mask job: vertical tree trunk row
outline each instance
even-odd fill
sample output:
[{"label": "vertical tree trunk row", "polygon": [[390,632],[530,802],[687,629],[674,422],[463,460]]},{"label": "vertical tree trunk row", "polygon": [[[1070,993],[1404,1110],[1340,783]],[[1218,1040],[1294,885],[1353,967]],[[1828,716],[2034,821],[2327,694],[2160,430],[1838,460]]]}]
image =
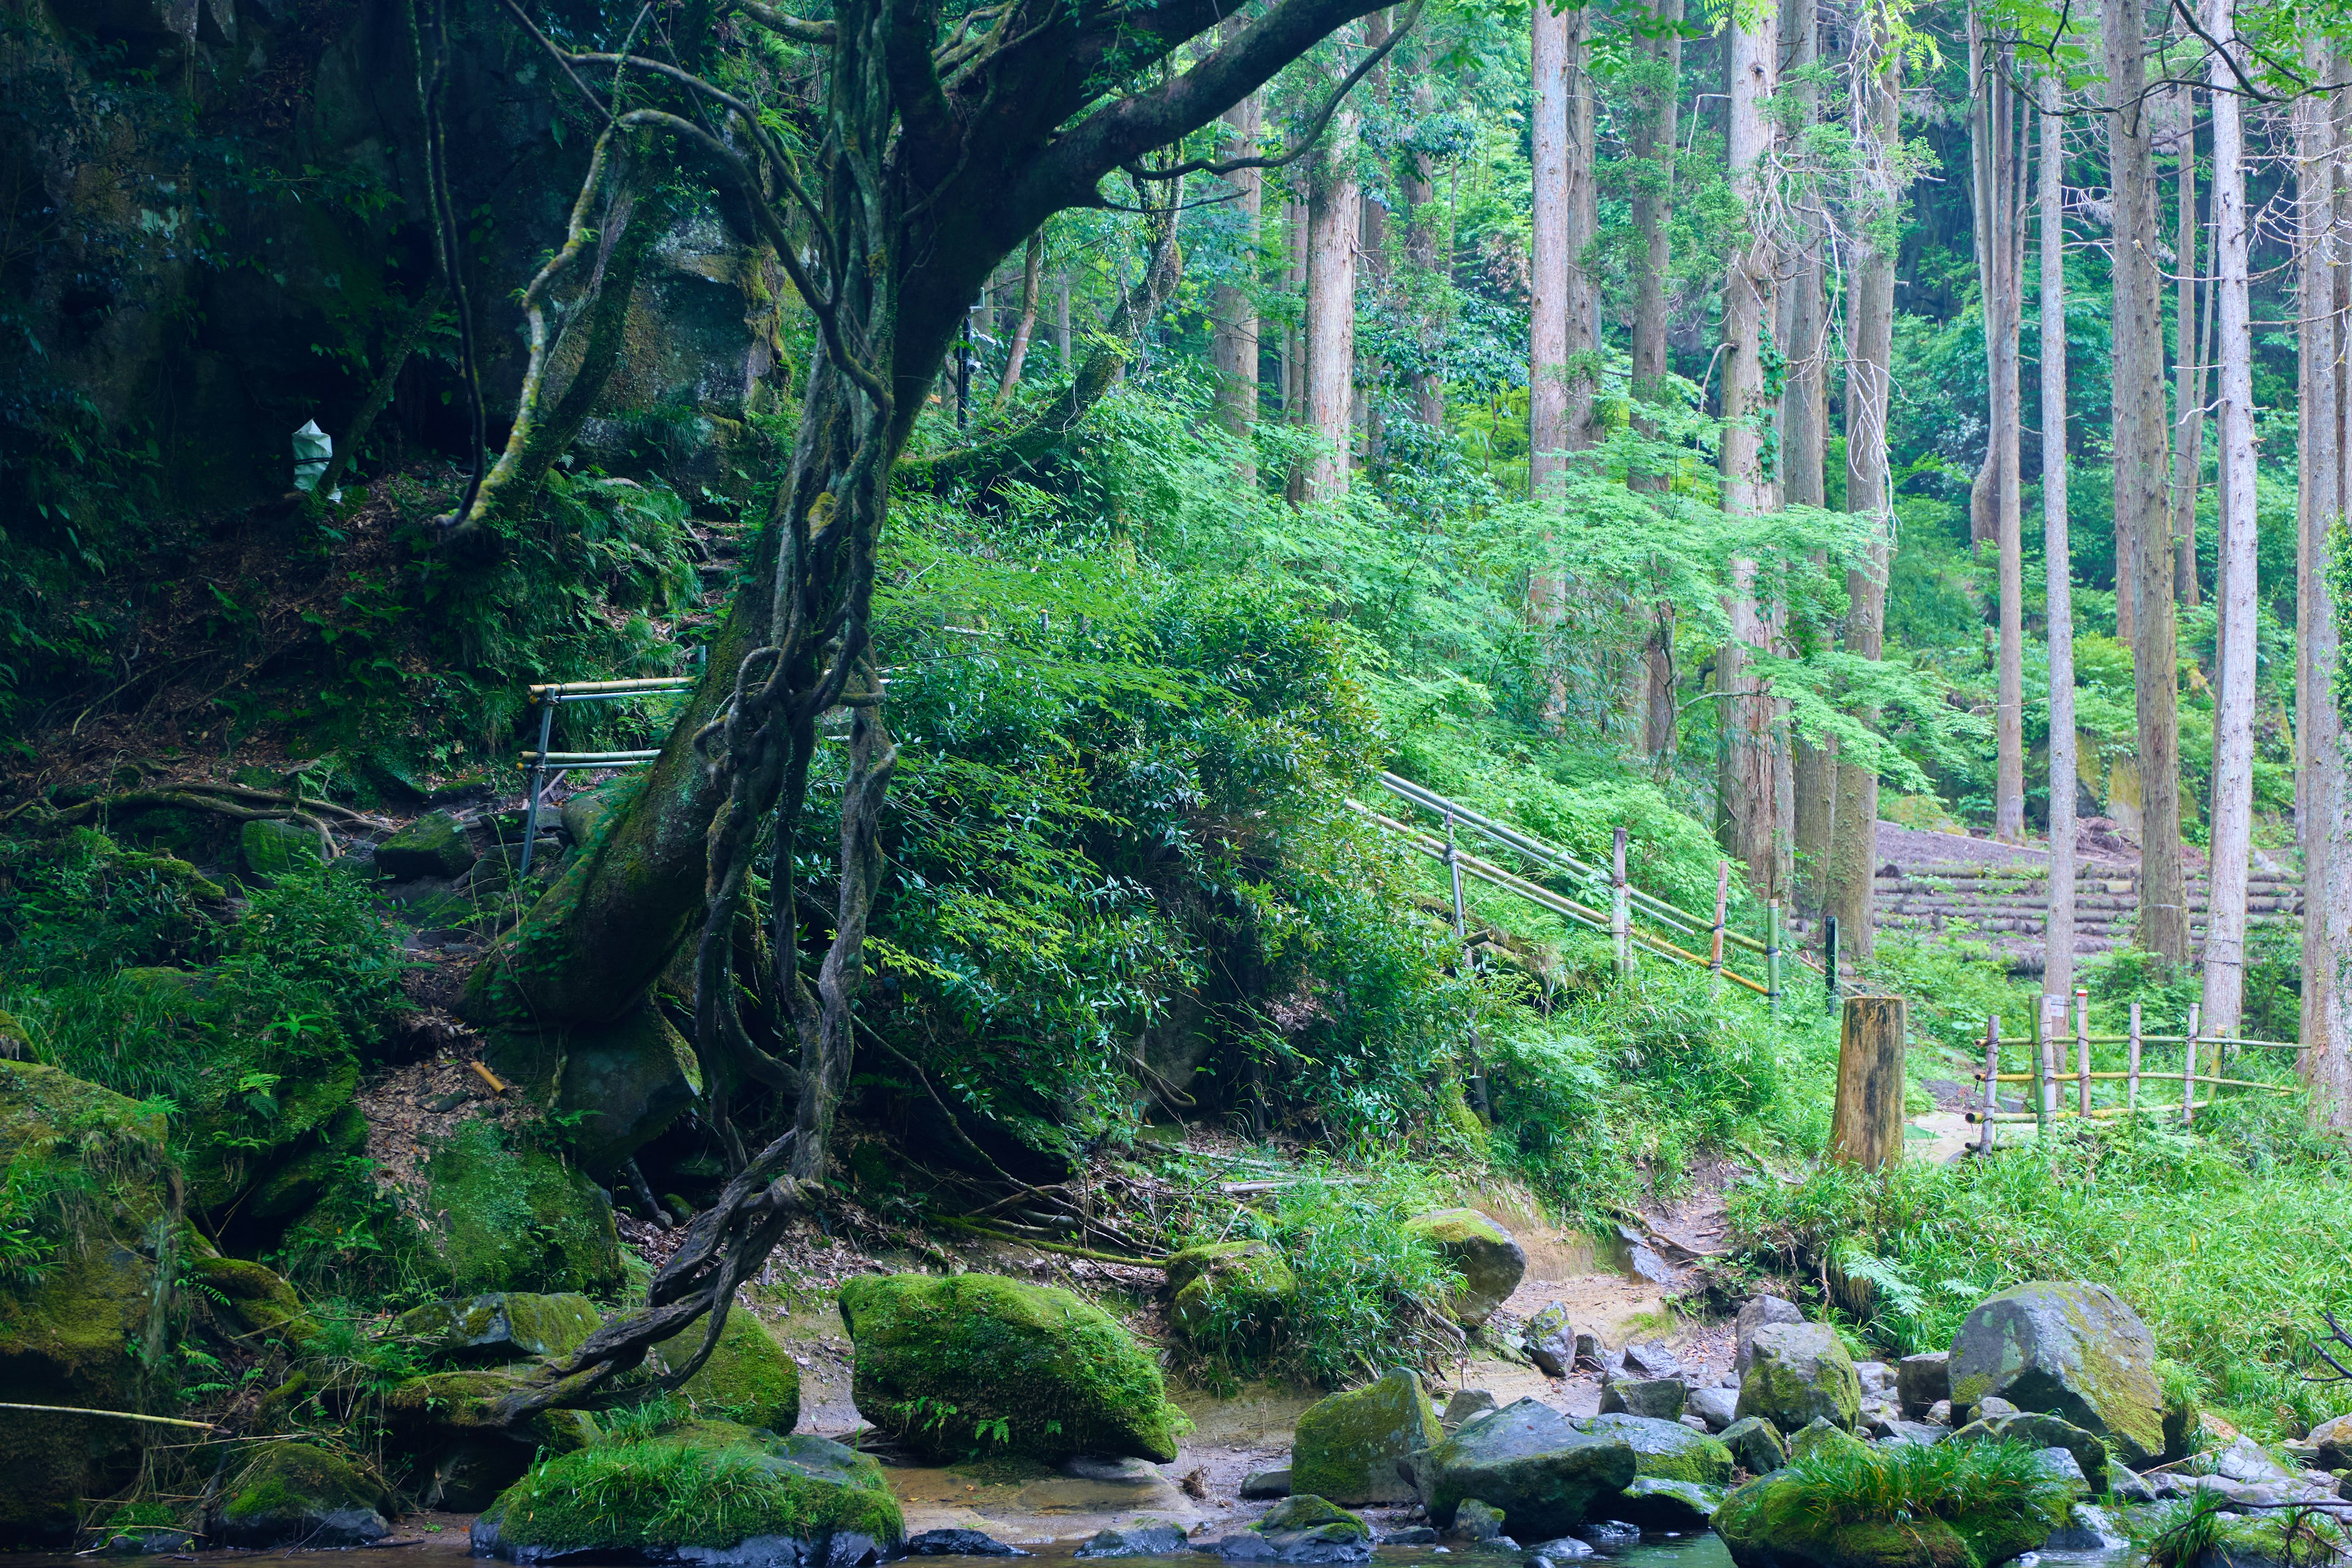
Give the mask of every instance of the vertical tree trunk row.
[{"label": "vertical tree trunk row", "polygon": [[[1642,68],[1634,91],[1633,153],[1638,170],[1632,205],[1634,224],[1641,241],[1630,343],[1633,426],[1644,434],[1654,433],[1656,423],[1643,414],[1644,405],[1663,398],[1668,365],[1666,283],[1672,259],[1668,226],[1673,208],[1684,0],[1659,0],[1654,11],[1657,36],[1638,40],[1634,48]],[[1643,656],[1648,695],[1643,745],[1648,758],[1659,759],[1675,750],[1678,727],[1674,675],[1673,606],[1660,605]],[[1636,468],[1627,477],[1636,489],[1663,489],[1668,476]]]},{"label": "vertical tree trunk row", "polygon": [[1323,443],[1309,465],[1306,492],[1310,499],[1326,500],[1344,495],[1349,487],[1354,441],[1355,293],[1362,206],[1360,184],[1354,163],[1360,116],[1350,104],[1334,114],[1318,153],[1309,191],[1307,244],[1306,401],[1308,425]]},{"label": "vertical tree trunk row", "polygon": [[2195,553],[2196,515],[2201,476],[2201,450],[2206,395],[2206,369],[2214,289],[2206,289],[2208,343],[2200,346],[2191,330],[2197,315],[2198,240],[2194,89],[2184,84],[2174,90],[2179,121],[2175,253],[2177,268],[2175,343],[2175,455],[2171,529],[2175,553],[2174,589],[2178,604],[2193,607],[2200,602]]},{"label": "vertical tree trunk row", "polygon": [[1986,497],[1997,557],[1999,642],[1997,649],[1995,837],[2004,843],[2023,842],[2021,475],[2020,457],[2021,285],[2021,161],[2016,142],[2018,116],[2006,53],[1985,38],[1981,17],[1972,9],[1970,44],[1976,93],[1975,151],[1977,246],[1982,287],[1990,399]]},{"label": "vertical tree trunk row", "polygon": [[[1240,245],[1246,279],[1217,285],[1212,297],[1213,333],[1210,354],[1216,381],[1216,403],[1222,425],[1230,432],[1246,441],[1258,416],[1260,325],[1255,292],[1247,283],[1255,280],[1264,190],[1264,171],[1247,168],[1228,176],[1234,196],[1231,205],[1241,225]],[[1262,131],[1263,96],[1253,92],[1223,117],[1234,134],[1230,144],[1234,157],[1254,154]],[[1255,484],[1255,466],[1244,453],[1237,477],[1244,484]],[[1238,16],[1227,24],[1230,30],[1238,31]]]},{"label": "vertical tree trunk row", "polygon": [[2072,990],[2075,914],[2077,763],[2072,637],[2071,563],[2067,492],[2067,349],[2064,315],[2063,208],[2064,122],[2059,111],[2060,83],[2045,76],[2037,84],[2039,109],[2040,327],[2042,452],[2049,713],[2048,771],[2050,856],[2043,994],[2064,995]]}]

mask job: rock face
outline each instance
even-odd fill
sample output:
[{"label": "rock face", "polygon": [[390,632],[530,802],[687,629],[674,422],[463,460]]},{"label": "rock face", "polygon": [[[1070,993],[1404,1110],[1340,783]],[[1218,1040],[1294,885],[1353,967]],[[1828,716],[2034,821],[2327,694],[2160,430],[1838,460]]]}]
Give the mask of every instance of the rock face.
[{"label": "rock face", "polygon": [[1170,1257],[1166,1272],[1172,1297],[1169,1321],[1175,1331],[1197,1346],[1227,1341],[1255,1348],[1270,1342],[1286,1322],[1297,1294],[1297,1279],[1279,1251],[1260,1239],[1213,1244],[1179,1251]]},{"label": "rock face", "polygon": [[581,1167],[594,1176],[608,1176],[700,1100],[703,1086],[698,1061],[684,1038],[656,1008],[646,1006],[604,1028],[573,1030],[568,1037],[557,1085],[557,1110],[583,1117],[572,1133],[572,1152]]},{"label": "rock face", "polygon": [[1719,1440],[1733,1456],[1739,1468],[1758,1477],[1780,1468],[1787,1460],[1786,1448],[1777,1429],[1768,1420],[1753,1416],[1737,1420],[1721,1433]]},{"label": "rock face", "polygon": [[412,1343],[428,1364],[441,1366],[483,1364],[570,1354],[602,1323],[602,1314],[585,1295],[497,1292],[466,1300],[430,1303],[403,1314],[393,1322],[393,1337]]},{"label": "rock face", "polygon": [[[641,1442],[600,1445],[541,1463],[480,1515],[472,1530],[472,1552],[525,1563],[588,1560],[793,1568],[800,1563],[851,1566],[891,1553],[905,1535],[902,1515],[874,1458],[814,1436],[772,1436],[728,1423],[699,1423]],[[729,1499],[723,1510],[699,1502],[719,1487]]]},{"label": "rock face", "polygon": [[216,1543],[249,1549],[289,1547],[340,1548],[371,1545],[391,1533],[382,1510],[388,1500],[383,1488],[357,1467],[320,1448],[306,1443],[288,1442],[262,1445],[241,1474],[226,1490],[209,1531]]},{"label": "rock face", "polygon": [[[0,1277],[0,1386],[11,1402],[91,1409],[137,1409],[138,1373],[131,1347],[145,1333],[156,1280],[151,1233],[165,1214],[164,1121],[110,1091],[36,1063],[0,1059],[0,1170],[20,1169],[37,1190],[51,1183],[72,1192],[90,1166],[107,1173],[93,1214],[79,1227],[36,1223],[37,1239],[50,1249],[39,1272]],[[85,1498],[104,1497],[131,1479],[140,1453],[134,1424],[96,1416],[17,1411],[0,1423],[0,1544],[69,1544]]]},{"label": "rock face", "polygon": [[1631,1521],[1646,1529],[1690,1532],[1706,1529],[1712,1515],[1727,1495],[1724,1488],[1660,1478],[1640,1477],[1621,1493],[1616,1507]]},{"label": "rock face", "polygon": [[578,1291],[596,1295],[615,1295],[624,1284],[620,1249],[609,1203],[584,1173],[541,1149],[514,1146],[490,1122],[466,1122],[423,1166],[429,1184],[425,1207],[436,1221],[428,1238],[432,1263],[455,1293],[519,1290]]},{"label": "rock face", "polygon": [[1719,1435],[1738,1420],[1738,1391],[1732,1388],[1711,1387],[1691,1390],[1685,1414],[1696,1415],[1704,1421],[1711,1433]]},{"label": "rock face", "polygon": [[1367,1387],[1329,1396],[1300,1415],[1293,1440],[1291,1479],[1294,1490],[1348,1506],[1411,1500],[1415,1490],[1401,1475],[1398,1464],[1446,1439],[1417,1373],[1399,1367]]},{"label": "rock face", "polygon": [[1904,1417],[1914,1421],[1926,1420],[1928,1413],[1937,1403],[1950,1400],[1949,1352],[1936,1352],[1904,1357],[1896,1368],[1896,1392]]},{"label": "rock face", "polygon": [[1603,1414],[1583,1424],[1593,1435],[1622,1438],[1633,1449],[1639,1476],[1719,1487],[1730,1484],[1736,1463],[1734,1454],[1723,1444],[1676,1421],[1644,1418],[1638,1415]]},{"label": "rock face", "polygon": [[2095,1435],[2053,1415],[2021,1413],[1978,1421],[1949,1433],[1947,1440],[1956,1443],[1999,1441],[2021,1443],[2036,1450],[2056,1449],[2070,1456],[2076,1468],[2076,1478],[2088,1491],[2105,1492],[2109,1461],[2105,1445]]},{"label": "rock face", "polygon": [[1961,1410],[1997,1395],[2023,1410],[2054,1412],[2076,1426],[2111,1440],[2122,1463],[2137,1468],[2159,1458],[2166,1448],[2163,1396],[2155,1378],[2153,1338],[2135,1311],[2105,1286],[2072,1282],[2029,1282],[1990,1298],[1972,1310],[1955,1336],[1948,1363],[1951,1400]]},{"label": "rock face", "polygon": [[389,880],[403,881],[425,878],[453,879],[471,868],[479,856],[455,817],[446,811],[433,811],[421,816],[376,847],[375,861],[379,875]]},{"label": "rock face", "polygon": [[593,1443],[598,1433],[593,1419],[580,1412],[545,1411],[519,1431],[504,1426],[494,1414],[499,1401],[515,1391],[537,1363],[525,1363],[505,1367],[478,1367],[431,1373],[397,1384],[383,1398],[383,1423],[421,1482],[417,1489],[425,1506],[463,1511],[483,1509],[526,1473],[537,1454],[564,1454]]},{"label": "rock face", "polygon": [[1743,1302],[1735,1320],[1735,1373],[1745,1374],[1749,1363],[1751,1343],[1757,1332],[1765,1327],[1780,1324],[1800,1324],[1805,1321],[1802,1312],[1792,1303],[1778,1297],[1760,1295]]},{"label": "rock face", "polygon": [[1670,1422],[1677,1420],[1684,1413],[1689,1392],[1683,1381],[1674,1377],[1640,1378],[1613,1373],[1605,1378],[1600,1405],[1602,1414],[1622,1414]]},{"label": "rock face", "polygon": [[274,818],[261,818],[245,822],[239,833],[239,862],[247,875],[260,880],[273,879],[304,865],[316,864],[320,857],[320,841],[317,832],[298,823]]},{"label": "rock face", "polygon": [[1403,1230],[1431,1244],[1463,1276],[1464,1283],[1449,1305],[1456,1320],[1467,1326],[1481,1325],[1517,1287],[1525,1273],[1526,1258],[1524,1250],[1504,1227],[1475,1209],[1453,1209],[1423,1215],[1404,1221]]},{"label": "rock face", "polygon": [[1739,1416],[1763,1416],[1782,1431],[1795,1431],[1820,1418],[1850,1430],[1860,1410],[1861,1390],[1852,1360],[1833,1331],[1823,1324],[1775,1323],[1759,1329],[1748,1344],[1748,1360],[1737,1408]]},{"label": "rock face", "polygon": [[2034,1548],[2048,1535],[2051,1521],[2024,1510],[1989,1510],[1950,1520],[1930,1516],[1906,1519],[1900,1522],[1822,1523],[1822,1516],[1805,1505],[1806,1489],[1800,1471],[1786,1468],[1740,1486],[1725,1499],[1710,1521],[1738,1568],[1991,1568]]},{"label": "rock face", "polygon": [[[800,1369],[753,1314],[739,1306],[731,1310],[709,1357],[675,1394],[699,1418],[724,1420],[782,1436],[796,1427],[801,1401]],[[648,1366],[666,1372],[688,1361],[699,1347],[707,1324],[699,1321],[679,1335],[656,1343],[648,1353]]]},{"label": "rock face", "polygon": [[1454,1436],[1413,1457],[1410,1463],[1418,1490],[1434,1522],[1448,1524],[1461,1503],[1472,1498],[1504,1510],[1508,1532],[1519,1540],[1542,1540],[1569,1533],[1598,1510],[1607,1510],[1637,1474],[1637,1455],[1622,1436],[1580,1430],[1566,1417],[1534,1399],[1523,1399],[1496,1412],[1471,1419]]},{"label": "rock face", "polygon": [[969,1273],[948,1278],[916,1275],[854,1278],[840,1288],[839,1307],[856,1345],[852,1394],[865,1417],[918,1450],[944,1457],[995,1448],[1055,1462],[1082,1452],[1172,1462],[1183,1417],[1167,1401],[1160,1367],[1124,1328],[1101,1310],[1066,1290]]},{"label": "rock face", "polygon": [[1522,1334],[1522,1347],[1537,1368],[1548,1376],[1559,1378],[1570,1375],[1577,1359],[1577,1332],[1565,1306],[1556,1302],[1542,1309],[1528,1321]]}]

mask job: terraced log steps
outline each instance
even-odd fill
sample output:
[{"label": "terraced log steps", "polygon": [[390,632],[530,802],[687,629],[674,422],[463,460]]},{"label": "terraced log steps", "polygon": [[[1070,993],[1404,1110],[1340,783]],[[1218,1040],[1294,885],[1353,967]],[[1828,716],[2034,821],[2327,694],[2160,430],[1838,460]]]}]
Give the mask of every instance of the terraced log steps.
[{"label": "terraced log steps", "polygon": [[[1902,866],[1883,863],[1875,879],[1874,928],[1885,932],[1935,932],[1985,941],[2008,957],[2016,973],[2040,973],[2044,968],[2043,946],[2048,892],[2046,870],[2030,866],[1952,863]],[[2085,865],[2076,877],[2076,954],[2097,954],[2129,942],[2138,916],[2138,872],[2136,866],[2110,864]],[[2257,867],[2250,878],[2248,905],[2250,936],[2283,923],[2300,923],[2303,904],[2299,877],[2284,868]],[[2202,875],[2191,879],[2189,894],[2192,943],[2202,942],[2208,890]]]}]

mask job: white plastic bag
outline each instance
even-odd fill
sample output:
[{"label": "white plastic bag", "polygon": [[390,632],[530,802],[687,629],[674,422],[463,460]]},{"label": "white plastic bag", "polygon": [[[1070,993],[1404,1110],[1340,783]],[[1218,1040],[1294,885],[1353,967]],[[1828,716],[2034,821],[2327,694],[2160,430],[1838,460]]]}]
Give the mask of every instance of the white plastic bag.
[{"label": "white plastic bag", "polygon": [[325,472],[332,455],[332,438],[311,420],[306,420],[305,425],[293,433],[294,483],[297,489],[305,492],[313,491]]}]

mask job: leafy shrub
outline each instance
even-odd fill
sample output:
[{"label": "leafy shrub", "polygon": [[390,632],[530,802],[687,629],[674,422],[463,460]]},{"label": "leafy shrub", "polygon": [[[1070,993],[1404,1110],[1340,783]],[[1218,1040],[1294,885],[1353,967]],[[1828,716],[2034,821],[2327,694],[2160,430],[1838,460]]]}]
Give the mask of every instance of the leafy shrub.
[{"label": "leafy shrub", "polygon": [[2043,1468],[2035,1451],[2019,1443],[1988,1442],[1871,1447],[1842,1441],[1820,1444],[1777,1476],[1766,1505],[1768,1521],[1794,1531],[1823,1530],[1849,1524],[1897,1524],[1929,1519],[1958,1521],[1974,1515],[2033,1519],[2046,1531],[2064,1522],[2072,1499],[2066,1484]]}]

